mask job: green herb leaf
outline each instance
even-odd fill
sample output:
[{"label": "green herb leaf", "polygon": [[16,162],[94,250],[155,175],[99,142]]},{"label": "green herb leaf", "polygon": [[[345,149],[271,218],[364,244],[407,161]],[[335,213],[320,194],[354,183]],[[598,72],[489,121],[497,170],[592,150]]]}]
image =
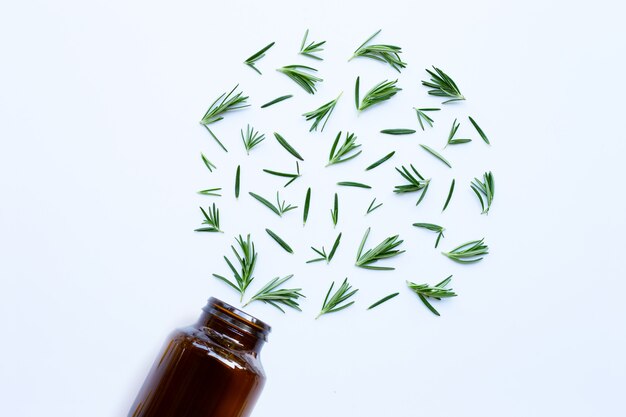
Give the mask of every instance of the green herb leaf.
[{"label": "green herb leaf", "polygon": [[392,152],[383,157],[370,165],[365,169],[367,171],[375,168],[382,164],[391,158],[395,153],[395,151],[392,151]]},{"label": "green herb leaf", "polygon": [[477,262],[483,259],[484,255],[488,254],[488,246],[484,242],[484,238],[482,239],[468,242],[461,245],[448,252],[442,252],[442,254],[459,263],[468,264]]},{"label": "green herb leaf", "polygon": [[379,30],[371,36],[362,44],[355,51],[353,56],[350,60],[356,57],[365,57],[380,61],[385,62],[397,71],[400,72],[401,69],[405,68],[407,64],[401,60],[399,54],[402,53],[401,48],[397,46],[384,44],[376,45],[367,45],[371,40],[379,34],[382,30]]},{"label": "green herb leaf", "polygon": [[339,208],[338,195],[339,194],[335,193],[334,198],[334,202],[333,209],[331,209],[331,216],[333,223],[334,226],[336,226],[338,221],[339,213]]},{"label": "green herb leaf", "polygon": [[256,68],[255,63],[263,57],[265,56],[265,52],[271,48],[275,43],[276,42],[272,42],[266,46],[245,60],[244,63],[253,69],[259,74],[261,74],[261,72]]},{"label": "green herb leaf", "polygon": [[355,106],[358,111],[359,109],[359,105],[360,99],[359,101],[360,91],[360,77],[358,76],[355,83]]},{"label": "green herb leaf", "polygon": [[445,228],[441,226],[435,224],[427,223],[414,223],[413,226],[420,228],[424,228],[431,231],[435,232],[438,234],[435,245],[435,248],[437,248],[440,240],[442,237],[446,237],[442,234],[445,230]]},{"label": "green herb leaf", "polygon": [[288,173],[271,170],[267,169],[263,169],[263,171],[269,174],[282,177],[290,178],[290,180],[283,186],[286,187],[289,185],[294,181],[301,176],[299,169],[299,165],[297,160],[296,163],[296,173]]},{"label": "green herb leaf", "polygon": [[229,112],[250,106],[248,104],[244,104],[248,98],[248,96],[243,96],[242,91],[230,97],[238,86],[237,84],[228,94],[224,93],[215,100],[208,109],[202,118],[200,123],[206,126],[207,125],[214,123],[223,119],[224,115]]},{"label": "green herb leaf", "polygon": [[446,209],[452,197],[454,191],[455,183],[455,179],[453,179],[451,183],[448,195],[442,210],[442,213]]},{"label": "green herb leaf", "polygon": [[211,189],[207,189],[198,191],[198,194],[209,196],[220,196],[222,195],[217,192],[221,191],[221,188],[209,188]]},{"label": "green herb leaf", "polygon": [[426,112],[433,111],[438,111],[441,109],[437,108],[423,108],[419,109],[414,107],[414,111],[415,110],[417,115],[418,121],[423,131],[424,130],[425,130],[423,122],[424,121],[429,124],[430,127],[432,127],[434,122],[431,117],[429,117],[426,113]]},{"label": "green herb leaf", "polygon": [[292,248],[279,236],[274,232],[269,229],[265,228],[266,232],[286,251],[289,253],[293,254],[294,253]]},{"label": "green herb leaf", "polygon": [[342,233],[339,233],[328,255],[323,245],[321,249],[322,250],[312,247],[310,248],[320,256],[319,258],[311,259],[305,263],[312,263],[326,260],[327,265],[331,261],[334,256],[337,249],[340,243]]},{"label": "green herb leaf", "polygon": [[276,199],[277,205],[275,205],[263,197],[259,195],[252,192],[249,192],[250,195],[275,213],[281,217],[285,213],[298,207],[296,206],[287,205],[285,201],[280,202],[279,192],[276,193]]},{"label": "green herb leaf", "polygon": [[397,80],[392,81],[386,80],[379,83],[370,89],[365,95],[360,103],[357,108],[360,112],[372,106],[380,103],[389,99],[403,89],[396,87]]},{"label": "green herb leaf", "polygon": [[212,162],[207,159],[203,153],[201,153],[201,156],[202,160],[207,168],[210,172],[213,172],[213,169],[217,169],[217,168]]},{"label": "green herb leaf", "polygon": [[246,133],[245,136],[242,128],[240,131],[242,140],[247,153],[248,154],[253,148],[259,144],[265,139],[265,135],[261,134],[249,125],[247,125]]},{"label": "green herb leaf", "polygon": [[416,133],[416,131],[412,129],[398,128],[394,129],[385,129],[380,131],[380,133],[391,135],[407,135]]},{"label": "green herb leaf", "polygon": [[311,188],[309,187],[306,194],[305,199],[303,214],[303,225],[305,225],[308,218],[309,211],[310,207],[311,193]]},{"label": "green herb leaf", "polygon": [[343,182],[338,182],[337,185],[341,186],[345,186],[358,188],[371,189],[372,187],[366,184],[361,183],[357,182],[347,181],[341,181]]},{"label": "green herb leaf", "polygon": [[315,94],[316,90],[316,83],[324,80],[317,77],[307,72],[302,71],[305,70],[316,72],[318,71],[313,68],[307,66],[301,65],[288,65],[276,70],[286,75],[294,81],[306,91],[310,94]]},{"label": "green herb leaf", "polygon": [[352,290],[352,286],[348,282],[346,278],[331,298],[331,293],[335,282],[332,283],[324,300],[322,308],[316,319],[325,314],[337,312],[342,310],[352,305],[355,302],[344,303],[358,291],[358,289]]},{"label": "green herb leaf", "polygon": [[395,186],[394,191],[396,193],[404,193],[417,192],[421,191],[421,194],[416,204],[416,207],[422,201],[427,191],[428,187],[430,183],[430,179],[426,180],[421,175],[415,168],[412,164],[410,166],[413,172],[412,174],[407,168],[403,166],[400,168],[395,168],[398,173],[406,180],[410,183],[409,184],[399,185]]},{"label": "green herb leaf", "polygon": [[307,45],[306,42],[309,32],[308,28],[305,32],[302,42],[299,54],[318,60],[324,60],[320,57],[313,54],[320,52],[324,50],[322,47],[327,41],[316,42],[312,41]]},{"label": "green herb leaf", "polygon": [[208,227],[204,227],[193,230],[199,232],[223,232],[220,228],[220,221],[219,210],[213,202],[212,207],[208,209],[208,214],[201,206],[200,209],[205,219],[203,220],[202,224],[208,225]]},{"label": "green herb leaf", "polygon": [[286,312],[279,306],[281,305],[289,307],[299,311],[301,310],[297,301],[299,297],[306,297],[300,293],[301,288],[289,289],[276,289],[294,276],[293,275],[289,275],[283,278],[276,277],[269,282],[252,297],[244,306],[244,307],[254,301],[260,301],[269,304],[283,312]]},{"label": "green herb leaf", "polygon": [[303,114],[307,121],[315,119],[309,131],[317,130],[319,123],[323,120],[325,120],[320,130],[322,132],[324,128],[338,101],[342,94],[342,93],[335,99],[329,102],[324,104],[318,108],[312,111]]},{"label": "green herb leaf", "polygon": [[262,105],[260,108],[266,108],[283,101],[293,97],[294,96],[290,94],[288,95],[284,95],[270,101]]},{"label": "green herb leaf", "polygon": [[471,139],[455,139],[454,136],[456,133],[460,125],[461,124],[457,122],[456,118],[453,122],[450,133],[449,134],[446,146],[451,145],[461,144],[471,142]]},{"label": "green herb leaf", "polygon": [[434,72],[427,69],[426,70],[431,77],[430,82],[422,81],[422,85],[423,85],[432,89],[428,91],[428,94],[439,97],[451,98],[443,102],[442,104],[456,101],[465,100],[465,97],[461,94],[459,89],[455,82],[444,72],[438,68],[433,66]]},{"label": "green herb leaf", "polygon": [[382,203],[377,204],[379,205],[375,205],[376,199],[375,197],[370,204],[367,210],[367,213],[365,214],[368,214],[372,212],[384,204]]},{"label": "green herb leaf", "polygon": [[240,166],[239,164],[236,171],[235,182],[235,197],[237,198],[239,197],[240,189]]},{"label": "green herb leaf", "polygon": [[422,144],[420,144],[421,147],[429,153],[434,156],[450,168],[452,168],[451,164],[440,154],[431,148],[426,145]]},{"label": "green herb leaf", "polygon": [[406,281],[410,289],[415,292],[427,308],[435,315],[440,316],[439,312],[432,306],[428,300],[430,298],[438,300],[445,298],[455,297],[457,295],[450,289],[445,288],[451,280],[452,276],[451,274],[450,276],[434,286],[430,286],[427,284],[416,284],[412,282]]},{"label": "green herb leaf", "polygon": [[274,131],[274,135],[279,144],[293,156],[300,160],[300,161],[304,161],[304,160],[296,150],[279,134],[275,132]]},{"label": "green herb leaf", "polygon": [[345,162],[354,158],[358,156],[362,151],[359,151],[350,155],[349,154],[354,151],[362,145],[356,143],[357,136],[354,133],[346,132],[346,137],[343,144],[338,148],[337,148],[342,132],[340,131],[337,135],[330,152],[329,159],[327,166],[340,163]]},{"label": "green herb leaf", "polygon": [[[471,187],[479,199],[482,209],[482,214],[488,214],[493,200],[495,189],[495,184],[493,174],[490,172],[485,172],[483,176],[483,183],[476,177],[471,183]],[[481,194],[485,197],[484,202]]]},{"label": "green herb leaf", "polygon": [[487,137],[483,131],[480,127],[471,116],[468,116],[468,117],[470,121],[481,137],[485,143],[489,144],[490,146],[490,143]]},{"label": "green herb leaf", "polygon": [[403,240],[399,240],[399,235],[392,236],[384,240],[374,248],[370,249],[363,253],[364,246],[370,232],[370,228],[368,228],[363,237],[357,253],[356,266],[367,269],[378,270],[393,270],[393,267],[387,267],[373,266],[377,261],[397,256],[406,251],[402,250],[395,249],[403,243]]},{"label": "green herb leaf", "polygon": [[237,240],[241,253],[241,255],[232,245],[231,248],[240,266],[239,270],[235,269],[232,262],[225,256],[223,257],[233,274],[234,282],[218,274],[213,274],[214,277],[221,280],[229,285],[241,294],[241,300],[243,300],[244,293],[254,279],[253,274],[257,258],[257,254],[255,251],[254,244],[250,239],[250,235],[248,235],[245,242],[240,234]]},{"label": "green herb leaf", "polygon": [[212,137],[225,152],[229,152],[228,151],[226,148],[207,125],[203,125],[210,134]]},{"label": "green herb leaf", "polygon": [[396,296],[400,294],[398,292],[388,295],[377,301],[368,307],[367,310],[370,310],[391,299],[396,297]]}]

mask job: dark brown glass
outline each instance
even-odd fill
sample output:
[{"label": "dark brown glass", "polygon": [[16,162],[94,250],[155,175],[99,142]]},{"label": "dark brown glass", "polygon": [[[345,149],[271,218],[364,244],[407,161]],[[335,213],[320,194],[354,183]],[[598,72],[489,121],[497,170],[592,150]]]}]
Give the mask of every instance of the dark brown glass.
[{"label": "dark brown glass", "polygon": [[249,416],[265,383],[265,376],[260,360],[259,354],[271,327],[255,318],[215,298],[210,298],[199,319],[194,325],[174,331],[168,339],[162,352],[155,362],[129,413],[128,417],[242,417]]}]

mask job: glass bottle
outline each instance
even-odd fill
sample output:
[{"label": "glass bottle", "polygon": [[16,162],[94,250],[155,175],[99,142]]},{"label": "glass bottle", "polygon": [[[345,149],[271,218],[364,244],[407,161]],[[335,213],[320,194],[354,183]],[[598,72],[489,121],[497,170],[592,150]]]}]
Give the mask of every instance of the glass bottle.
[{"label": "glass bottle", "polygon": [[260,360],[259,353],[271,329],[269,325],[215,298],[210,298],[199,319],[194,325],[176,330],[171,334],[160,355],[155,362],[127,417],[242,417],[249,416],[265,383],[265,376]]}]

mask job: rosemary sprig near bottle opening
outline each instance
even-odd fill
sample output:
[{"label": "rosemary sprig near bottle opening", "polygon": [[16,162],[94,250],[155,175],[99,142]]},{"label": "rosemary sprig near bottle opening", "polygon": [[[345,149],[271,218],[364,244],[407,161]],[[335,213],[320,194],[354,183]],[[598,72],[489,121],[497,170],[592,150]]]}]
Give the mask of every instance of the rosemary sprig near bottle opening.
[{"label": "rosemary sprig near bottle opening", "polygon": [[489,145],[490,145],[490,143],[487,137],[484,132],[471,116],[468,116],[468,118],[483,140],[483,141]]},{"label": "rosemary sprig near bottle opening", "polygon": [[[488,214],[493,200],[495,188],[495,184],[493,174],[490,172],[485,172],[483,175],[483,183],[476,177],[471,183],[471,187],[477,196],[480,202],[482,210],[481,214]],[[481,195],[484,195],[484,200]]]},{"label": "rosemary sprig near bottle opening", "polygon": [[395,168],[398,173],[405,179],[409,182],[409,184],[399,185],[395,186],[394,191],[396,193],[406,193],[417,192],[421,191],[421,194],[415,206],[419,205],[425,196],[429,186],[431,179],[426,180],[415,168],[412,164],[410,166],[413,172],[412,174],[404,165],[400,168]]},{"label": "rosemary sprig near bottle opening", "polygon": [[221,191],[221,188],[209,188],[211,189],[207,189],[198,191],[198,195],[199,194],[207,196],[214,196],[218,197],[222,195],[218,192]]},{"label": "rosemary sprig near bottle opening", "polygon": [[309,112],[303,114],[307,121],[314,120],[310,129],[309,132],[316,130],[320,122],[324,119],[324,122],[320,130],[323,131],[325,126],[337,103],[342,94],[341,92],[337,98],[329,102],[324,104],[318,108]]},{"label": "rosemary sprig near bottle opening", "polygon": [[415,223],[412,225],[419,228],[423,228],[437,233],[438,234],[436,239],[435,246],[433,247],[437,248],[441,238],[444,237],[443,233],[445,230],[445,228],[441,226],[435,224],[427,223]]},{"label": "rosemary sprig near bottle opening", "polygon": [[454,137],[460,125],[456,118],[453,122],[447,141],[446,147],[449,145],[454,145],[466,143],[471,142],[471,139],[465,138],[457,138],[455,139]]},{"label": "rosemary sprig near bottle opening", "polygon": [[422,81],[422,85],[423,85],[432,89],[428,91],[428,94],[439,97],[451,98],[443,102],[442,104],[456,101],[465,100],[465,98],[461,93],[455,82],[444,72],[438,68],[433,66],[434,72],[428,69],[425,69],[431,77],[430,81]]},{"label": "rosemary sprig near bottle opening", "polygon": [[383,203],[378,203],[380,204],[375,205],[376,201],[376,198],[374,198],[370,204],[367,210],[366,214],[368,214],[372,212],[383,205]]},{"label": "rosemary sprig near bottle opening", "polygon": [[249,96],[243,96],[242,92],[237,93],[231,97],[232,93],[238,88],[237,84],[228,94],[224,93],[217,98],[209,107],[202,118],[200,123],[204,125],[208,125],[219,121],[223,119],[225,114],[228,112],[244,108],[249,106],[249,104],[245,104]]},{"label": "rosemary sprig near bottle opening", "polygon": [[345,186],[359,188],[369,189],[373,188],[369,185],[362,183],[350,181],[340,181],[342,182],[337,182],[337,185],[341,186]]},{"label": "rosemary sprig near bottle opening", "polygon": [[338,224],[339,212],[339,205],[338,194],[336,193],[335,192],[334,199],[333,209],[330,210],[333,223],[333,224],[336,228],[337,222]]},{"label": "rosemary sprig near bottle opening", "polygon": [[207,227],[203,227],[193,230],[199,232],[223,232],[220,228],[220,218],[219,211],[214,202],[211,208],[208,209],[208,214],[201,206],[200,209],[204,217],[202,224],[208,225]]},{"label": "rosemary sprig near bottle opening", "polygon": [[388,295],[377,301],[368,307],[367,310],[370,310],[391,299],[396,297],[396,296],[400,294],[398,292]]},{"label": "rosemary sprig near bottle opening", "polygon": [[379,132],[383,134],[394,135],[407,135],[416,133],[416,130],[412,129],[402,128],[397,128],[393,129],[384,129]]},{"label": "rosemary sprig near bottle opening", "polygon": [[357,136],[354,133],[346,132],[346,136],[343,144],[337,149],[337,146],[341,137],[342,132],[340,131],[337,135],[335,140],[331,148],[328,162],[327,167],[336,164],[348,161],[358,156],[363,151],[359,150],[357,153],[352,153],[354,151],[362,145],[356,143]]},{"label": "rosemary sprig near bottle opening", "polygon": [[207,125],[203,125],[204,128],[208,131],[211,136],[217,143],[225,152],[228,152],[227,148],[222,143],[213,132]]},{"label": "rosemary sprig near bottle opening", "polygon": [[418,121],[422,130],[425,130],[423,122],[425,121],[430,127],[433,127],[434,122],[432,118],[426,114],[426,112],[435,111],[440,111],[440,109],[438,108],[423,108],[419,109],[417,108],[413,108],[416,112]]},{"label": "rosemary sprig near bottle opening", "polygon": [[234,246],[230,246],[239,264],[240,270],[235,269],[228,257],[224,256],[224,259],[232,272],[234,277],[234,282],[223,276],[214,273],[213,276],[224,282],[241,294],[241,300],[242,302],[245,291],[254,279],[253,274],[256,262],[257,256],[254,245],[250,238],[249,233],[245,241],[240,234],[237,240],[241,253],[238,253]]},{"label": "rosemary sprig near bottle opening", "polygon": [[281,217],[285,213],[289,211],[297,208],[298,207],[287,204],[283,199],[282,204],[280,201],[279,192],[276,193],[276,200],[277,204],[275,205],[263,197],[259,195],[252,192],[249,192],[250,195],[275,213]]},{"label": "rosemary sprig near bottle opening", "polygon": [[452,279],[452,275],[451,275],[434,286],[430,286],[427,284],[416,284],[412,282],[406,281],[409,288],[416,293],[425,306],[433,313],[438,316],[440,316],[439,312],[432,306],[428,300],[429,298],[440,300],[443,298],[449,298],[457,296],[452,289],[445,288]]},{"label": "rosemary sprig near bottle opening", "polygon": [[375,162],[368,166],[365,170],[368,171],[377,167],[385,162],[391,158],[395,153],[395,151],[392,151],[392,152],[386,155]]},{"label": "rosemary sprig near bottle opening", "polygon": [[271,48],[275,43],[276,42],[272,42],[266,46],[245,60],[244,63],[261,75],[262,73],[257,69],[255,65],[257,61],[258,61],[265,56],[265,52]]},{"label": "rosemary sprig near bottle opening", "polygon": [[274,307],[285,313],[281,305],[289,307],[299,311],[301,310],[297,301],[299,297],[306,297],[300,292],[302,288],[286,289],[276,289],[294,276],[292,274],[282,278],[276,277],[269,282],[252,297],[244,306],[245,307],[253,301],[261,301]]},{"label": "rosemary sprig near bottle opening", "polygon": [[337,312],[342,310],[354,304],[354,300],[346,304],[346,301],[357,293],[359,289],[352,290],[352,286],[348,282],[347,277],[334,294],[330,297],[334,284],[334,281],[331,285],[327,293],[323,303],[322,308],[316,319],[325,314]]},{"label": "rosemary sprig near bottle opening", "polygon": [[240,189],[240,181],[241,183],[240,174],[240,165],[238,165],[236,170],[235,181],[235,187],[234,185],[235,193],[235,197],[237,198],[239,197]]},{"label": "rosemary sprig near bottle opening", "polygon": [[459,263],[465,264],[474,263],[482,260],[484,256],[488,254],[488,246],[484,242],[484,237],[483,239],[467,242],[455,248],[449,252],[442,252],[442,254]]},{"label": "rosemary sprig near bottle opening", "polygon": [[313,54],[320,52],[324,50],[322,47],[327,41],[316,42],[312,41],[308,44],[306,44],[307,39],[309,32],[309,28],[305,32],[301,45],[300,49],[299,54],[318,60],[323,60],[322,58]]},{"label": "rosemary sprig near bottle opening", "polygon": [[304,160],[300,154],[279,134],[275,132],[274,131],[274,135],[279,144],[293,156],[300,160],[300,161],[304,161]]},{"label": "rosemary sprig near bottle opening", "polygon": [[260,134],[260,132],[254,130],[254,128],[247,125],[245,136],[243,129],[240,130],[242,141],[246,150],[246,152],[249,156],[250,149],[251,150],[256,146],[260,144],[265,138],[265,134]]},{"label": "rosemary sprig near bottle opening", "polygon": [[442,210],[442,212],[446,210],[451,199],[454,191],[455,183],[455,179],[453,179],[450,186],[449,192]]},{"label": "rosemary sprig near bottle opening", "polygon": [[396,268],[390,267],[373,266],[377,261],[397,256],[405,252],[404,250],[400,250],[396,249],[403,243],[403,240],[399,240],[399,235],[388,237],[375,247],[370,249],[363,253],[364,246],[370,233],[370,228],[368,228],[363,237],[357,253],[356,266],[367,269],[378,270],[393,270]]},{"label": "rosemary sprig near bottle opening", "polygon": [[420,144],[420,148],[421,147],[429,153],[438,159],[450,168],[452,168],[451,164],[440,154],[431,148],[426,145],[422,144]]},{"label": "rosemary sprig near bottle opening", "polygon": [[273,238],[286,252],[293,254],[294,252],[292,248],[279,236],[274,232],[267,228],[265,229],[269,236]]},{"label": "rosemary sprig near bottle opening", "polygon": [[308,218],[308,216],[310,208],[311,192],[311,188],[309,187],[306,194],[305,199],[303,211],[303,226],[305,225]]},{"label": "rosemary sprig near bottle opening", "polygon": [[343,233],[339,233],[329,253],[327,255],[324,246],[322,246],[321,250],[315,248],[315,247],[311,246],[311,249],[315,252],[321,257],[315,258],[308,261],[305,263],[312,263],[326,260],[327,265],[332,260],[339,246],[342,234]]},{"label": "rosemary sprig near bottle opening", "polygon": [[396,84],[398,80],[391,81],[387,80],[381,82],[377,84],[368,91],[359,103],[359,89],[360,77],[357,77],[355,87],[355,99],[357,110],[362,111],[372,106],[380,103],[389,99],[402,89],[397,87]]},{"label": "rosemary sprig near bottle opening", "polygon": [[351,60],[356,57],[367,57],[378,61],[385,62],[397,71],[399,72],[408,65],[400,59],[399,53],[402,53],[401,48],[397,46],[384,44],[374,45],[367,45],[371,40],[379,34],[382,30],[378,30],[356,49],[353,55],[350,59]]},{"label": "rosemary sprig near bottle opening", "polygon": [[298,161],[296,161],[296,173],[288,173],[271,170],[267,169],[263,169],[263,171],[269,174],[282,177],[290,178],[290,180],[283,186],[286,187],[289,185],[294,181],[302,175],[300,173]]},{"label": "rosemary sprig near bottle opening", "polygon": [[260,106],[260,108],[266,108],[283,101],[293,97],[293,95],[289,94],[288,95],[284,95],[270,101]]},{"label": "rosemary sprig near bottle opening", "polygon": [[317,72],[318,71],[314,68],[302,65],[288,65],[276,70],[286,75],[303,88],[307,92],[310,94],[315,94],[316,90],[316,83],[324,80],[302,70]]},{"label": "rosemary sprig near bottle opening", "polygon": [[217,169],[217,167],[210,161],[209,161],[203,153],[201,153],[201,157],[203,162],[207,168],[210,172],[213,172],[213,169]]}]

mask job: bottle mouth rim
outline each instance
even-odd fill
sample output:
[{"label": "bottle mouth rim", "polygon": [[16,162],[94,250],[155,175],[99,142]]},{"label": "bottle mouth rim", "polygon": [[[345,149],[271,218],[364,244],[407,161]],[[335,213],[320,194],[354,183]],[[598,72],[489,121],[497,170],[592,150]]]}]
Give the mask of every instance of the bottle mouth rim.
[{"label": "bottle mouth rim", "polygon": [[271,326],[251,315],[233,306],[214,297],[210,297],[207,304],[202,310],[208,313],[216,313],[223,319],[238,327],[240,327],[249,332],[258,333],[265,339],[271,331]]}]

